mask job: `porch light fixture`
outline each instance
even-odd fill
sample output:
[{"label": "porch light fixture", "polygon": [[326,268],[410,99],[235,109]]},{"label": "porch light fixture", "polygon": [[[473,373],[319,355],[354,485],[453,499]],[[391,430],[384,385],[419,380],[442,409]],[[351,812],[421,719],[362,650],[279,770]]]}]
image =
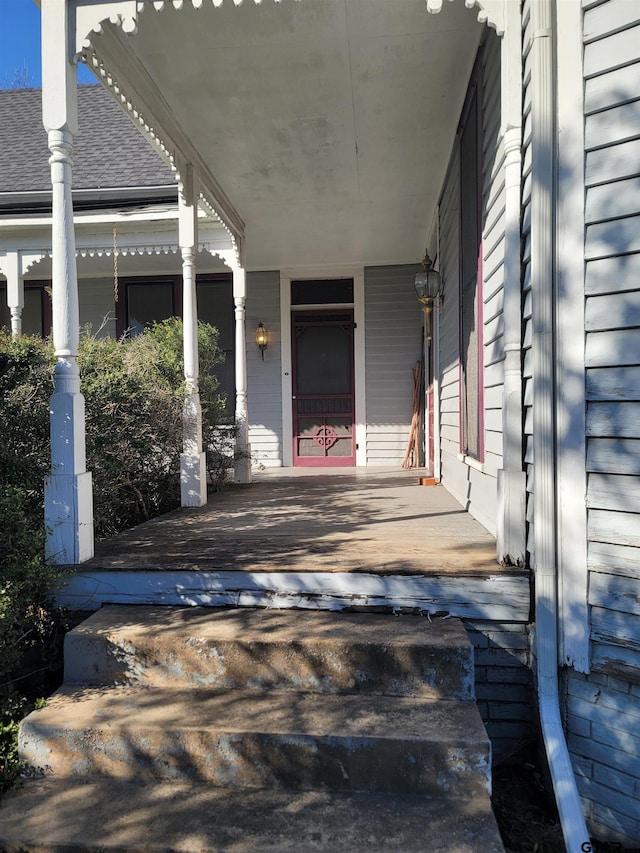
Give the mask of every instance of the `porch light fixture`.
[{"label": "porch light fixture", "polygon": [[441,296],[441,278],[439,272],[433,268],[431,259],[426,253],[422,263],[423,269],[415,275],[415,289],[417,297],[423,305],[431,305],[433,301]]},{"label": "porch light fixture", "polygon": [[425,317],[425,336],[427,340],[431,340],[432,335],[431,330],[431,318],[433,305],[436,300],[440,303],[442,296],[441,288],[442,284],[439,272],[433,268],[433,264],[427,252],[422,262],[422,270],[415,275],[415,280],[414,284],[417,297],[422,304]]},{"label": "porch light fixture", "polygon": [[262,360],[264,360],[264,352],[267,347],[268,343],[268,332],[263,323],[261,321],[256,329],[255,336],[256,343],[261,353]]}]

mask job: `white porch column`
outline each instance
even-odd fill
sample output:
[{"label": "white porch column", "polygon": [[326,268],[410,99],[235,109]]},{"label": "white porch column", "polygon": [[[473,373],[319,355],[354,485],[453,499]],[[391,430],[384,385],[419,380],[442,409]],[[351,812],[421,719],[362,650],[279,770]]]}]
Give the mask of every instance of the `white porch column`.
[{"label": "white porch column", "polygon": [[16,251],[7,253],[6,260],[7,292],[7,303],[11,316],[11,331],[13,337],[19,337],[22,332],[22,315],[24,304],[24,282],[22,274],[20,253]]},{"label": "white porch column", "polygon": [[68,60],[72,52],[70,37],[74,22],[69,19],[69,7],[65,0],[42,0],[43,66],[43,123],[48,133],[52,186],[52,288],[53,340],[57,361],[54,371],[54,391],[50,401],[51,450],[51,474],[45,481],[46,558],[61,564],[77,564],[92,557],[94,548],[91,474],[86,471],[84,398],[81,394],[77,357],[79,337],[79,315],[72,198],[71,194],[73,138],[77,128],[76,67]]},{"label": "white porch column", "polygon": [[202,506],[207,504],[206,458],[203,450],[202,425],[202,412],[199,393],[199,364],[197,327],[196,268],[195,261],[197,249],[197,207],[195,200],[192,170],[187,165],[179,193],[179,241],[182,257],[183,295],[183,328],[185,395],[183,407],[183,452],[180,459],[181,501],[183,507]]},{"label": "white porch column", "polygon": [[246,484],[251,482],[251,463],[248,430],[247,360],[246,353],[246,324],[245,320],[246,292],[246,272],[242,267],[233,266],[233,291],[235,310],[235,376],[236,388],[235,423],[237,431],[235,457],[235,472],[234,479],[236,483]]}]

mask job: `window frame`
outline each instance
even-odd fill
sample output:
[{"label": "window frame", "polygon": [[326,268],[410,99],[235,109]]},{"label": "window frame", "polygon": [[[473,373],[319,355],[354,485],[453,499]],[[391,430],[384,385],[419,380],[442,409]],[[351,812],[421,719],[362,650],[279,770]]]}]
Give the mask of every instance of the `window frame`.
[{"label": "window frame", "polygon": [[[144,276],[125,276],[120,278],[118,284],[119,298],[115,304],[116,310],[116,337],[121,338],[128,331],[129,310],[128,287],[132,285],[146,285],[150,287],[159,284],[172,284],[172,297],[173,317],[182,318],[183,312],[183,279],[181,274],[175,275]],[[235,325],[230,348],[223,349],[226,359],[231,358],[233,381],[231,389],[220,387],[221,393],[226,393],[227,405],[225,421],[233,422],[235,415],[235,362]],[[232,289],[233,285],[233,278],[232,273],[200,273],[196,275],[196,289],[210,285],[215,286],[226,282]],[[231,318],[232,324],[235,324],[235,313],[232,294],[232,308],[234,313]]]},{"label": "window frame", "polygon": [[120,340],[128,331],[129,307],[128,286],[133,285],[145,285],[150,287],[159,284],[170,284],[172,288],[172,317],[182,317],[183,308],[182,295],[182,275],[141,276],[130,276],[120,277],[118,283],[118,298],[115,303],[116,323],[116,337]]}]

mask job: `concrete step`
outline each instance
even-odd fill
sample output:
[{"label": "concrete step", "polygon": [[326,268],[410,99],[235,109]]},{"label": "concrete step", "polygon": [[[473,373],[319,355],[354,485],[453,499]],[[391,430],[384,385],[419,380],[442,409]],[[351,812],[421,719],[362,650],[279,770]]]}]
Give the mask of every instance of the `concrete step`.
[{"label": "concrete step", "polygon": [[70,780],[32,780],[27,780],[23,789],[7,795],[0,810],[0,848],[8,853],[176,853],[342,853],[419,853],[505,853],[486,795],[467,800],[431,799],[420,796],[377,794],[340,795],[323,792],[254,791],[222,789],[173,781],[151,785],[112,779]]},{"label": "concrete step", "polygon": [[332,693],[353,692],[474,698],[473,652],[460,621],[440,619],[431,622],[424,617],[380,614],[316,612],[312,611],[118,606],[106,606],[68,634],[65,647],[65,682],[79,684],[149,684],[174,687],[289,689]]},{"label": "concrete step", "polygon": [[490,776],[490,744],[474,702],[355,694],[325,695],[287,691],[205,691],[145,687],[75,688],[66,685],[49,699],[46,707],[29,715],[20,726],[20,753],[29,764],[59,776],[99,775],[144,779],[179,779],[242,787],[280,787],[348,792],[361,791],[458,795],[467,798],[488,792]]},{"label": "concrete step", "polygon": [[35,769],[22,790],[5,798],[0,809],[0,851],[27,853],[160,853],[320,851],[422,851],[504,853],[489,801],[490,745],[474,702],[472,649],[462,625],[455,620],[428,620],[418,617],[317,612],[109,606],[100,610],[68,635],[65,650],[65,685],[21,724],[20,745],[23,758]]}]

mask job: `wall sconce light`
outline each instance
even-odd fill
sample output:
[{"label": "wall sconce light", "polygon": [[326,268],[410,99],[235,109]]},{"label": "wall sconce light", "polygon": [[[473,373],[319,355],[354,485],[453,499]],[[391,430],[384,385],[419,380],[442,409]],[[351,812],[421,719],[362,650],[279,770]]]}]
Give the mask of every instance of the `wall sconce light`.
[{"label": "wall sconce light", "polygon": [[417,297],[422,304],[425,317],[425,335],[427,340],[431,340],[432,336],[431,327],[431,320],[433,304],[437,300],[440,305],[442,298],[442,284],[439,272],[433,268],[432,262],[427,252],[422,262],[423,269],[415,275],[415,280],[414,284]]},{"label": "wall sconce light", "polygon": [[264,352],[267,347],[268,343],[268,332],[261,321],[256,329],[255,336],[256,343],[261,352],[261,357],[264,362]]}]

